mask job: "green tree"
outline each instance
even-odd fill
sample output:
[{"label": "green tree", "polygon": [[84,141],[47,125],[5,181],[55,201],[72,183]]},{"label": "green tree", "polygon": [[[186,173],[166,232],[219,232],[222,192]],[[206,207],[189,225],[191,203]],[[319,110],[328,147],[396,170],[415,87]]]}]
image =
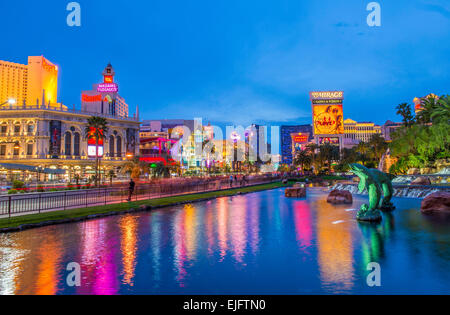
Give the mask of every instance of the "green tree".
[{"label": "green tree", "polygon": [[402,120],[405,126],[406,127],[410,127],[414,122],[414,117],[412,113],[411,106],[410,104],[406,103],[401,103],[396,107],[397,111],[397,115],[399,115],[403,117],[403,119]]},{"label": "green tree", "polygon": [[380,162],[383,155],[387,150],[388,149],[388,145],[384,138],[380,134],[376,134],[371,137],[371,138],[368,144],[368,145],[372,150],[371,149],[370,154],[374,159],[377,166]]},{"label": "green tree", "polygon": [[94,140],[96,145],[95,172],[95,185],[98,186],[99,179],[100,175],[100,166],[99,151],[98,151],[100,140],[105,140],[108,132],[108,122],[104,117],[93,116],[88,118],[87,122],[87,126],[85,128],[85,136],[87,140]]},{"label": "green tree", "polygon": [[302,167],[301,168],[302,172],[304,172],[305,167],[309,168],[311,166],[312,162],[312,158],[310,154],[306,151],[304,150],[300,150],[296,155],[294,159],[294,165]]},{"label": "green tree", "polygon": [[139,179],[140,175],[143,173],[149,173],[149,165],[147,162],[141,161],[139,157],[134,157],[134,158],[130,160],[125,162],[122,167],[121,172],[125,174],[129,174],[131,178],[135,179]]}]

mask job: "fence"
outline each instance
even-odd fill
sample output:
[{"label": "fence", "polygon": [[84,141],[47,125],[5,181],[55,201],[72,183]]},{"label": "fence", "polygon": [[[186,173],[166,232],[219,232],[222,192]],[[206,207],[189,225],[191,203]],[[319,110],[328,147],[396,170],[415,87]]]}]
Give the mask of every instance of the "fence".
[{"label": "fence", "polygon": [[[127,186],[122,187],[82,190],[28,194],[0,196],[0,217],[8,217],[32,213],[39,213],[47,211],[64,210],[74,208],[78,208],[126,202],[129,196],[129,191]],[[159,184],[153,184],[137,185],[132,197],[133,201],[143,200],[187,194],[205,192],[223,190],[231,188],[228,179],[220,179],[218,180],[193,180],[182,182],[162,182]],[[280,179],[277,177],[259,177],[248,180],[244,183],[238,182],[234,182],[233,188],[274,182]]]}]

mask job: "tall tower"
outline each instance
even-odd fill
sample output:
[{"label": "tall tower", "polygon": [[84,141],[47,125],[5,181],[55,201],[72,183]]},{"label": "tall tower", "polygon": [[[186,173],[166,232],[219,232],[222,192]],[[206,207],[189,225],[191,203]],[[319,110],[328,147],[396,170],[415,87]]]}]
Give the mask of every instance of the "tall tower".
[{"label": "tall tower", "polygon": [[102,72],[103,78],[103,82],[98,84],[93,84],[93,90],[89,91],[82,91],[82,110],[90,112],[113,115],[113,116],[128,117],[128,106],[123,98],[118,93],[119,89],[118,84],[114,82],[115,71],[110,62]]}]

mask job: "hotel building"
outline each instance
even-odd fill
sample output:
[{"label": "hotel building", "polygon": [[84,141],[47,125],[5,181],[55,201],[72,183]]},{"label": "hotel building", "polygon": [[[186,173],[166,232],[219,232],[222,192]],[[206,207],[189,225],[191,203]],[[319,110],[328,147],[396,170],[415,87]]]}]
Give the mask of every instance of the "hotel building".
[{"label": "hotel building", "polygon": [[58,71],[58,67],[42,56],[29,56],[27,65],[0,60],[0,104],[10,99],[14,99],[18,105],[53,104],[57,104]]},{"label": "hotel building", "polygon": [[[16,178],[31,181],[35,180],[38,173],[41,180],[63,179],[70,180],[77,174],[85,178],[94,174],[95,162],[95,150],[86,138],[85,133],[88,117],[99,116],[107,119],[109,131],[104,142],[99,149],[101,160],[101,173],[105,174],[110,170],[118,171],[130,155],[138,155],[138,133],[140,124],[138,116],[126,117],[120,116],[110,107],[88,107],[83,110],[69,109],[57,101],[57,68],[42,56],[36,59],[32,58],[29,62],[35,60],[35,67],[42,67],[40,75],[30,75],[30,70],[34,66],[28,67],[26,98],[34,101],[5,105],[0,108],[0,180],[9,180]],[[1,78],[0,86],[14,86],[11,76]],[[2,96],[7,98],[20,97],[24,99],[22,94],[15,94],[11,92]],[[40,93],[35,92],[38,88],[42,88]]]},{"label": "hotel building", "polygon": [[377,125],[372,122],[357,122],[351,119],[346,119],[344,122],[344,135],[345,147],[349,147],[357,145],[360,142],[369,142],[373,135],[377,134],[381,134],[381,126]]},{"label": "hotel building", "polygon": [[313,133],[313,125],[298,125],[296,126],[281,126],[280,130],[281,150],[281,158],[280,163],[290,165],[294,162],[293,161],[295,155],[297,151],[305,150],[307,145],[314,142]]}]

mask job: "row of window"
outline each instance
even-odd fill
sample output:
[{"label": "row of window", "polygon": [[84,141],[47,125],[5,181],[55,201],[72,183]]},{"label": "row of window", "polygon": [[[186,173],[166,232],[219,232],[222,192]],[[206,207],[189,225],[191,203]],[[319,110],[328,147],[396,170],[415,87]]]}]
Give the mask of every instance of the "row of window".
[{"label": "row of window", "polygon": [[[70,132],[66,132],[65,137],[65,155],[69,156],[71,155],[76,156],[80,156],[80,134],[76,131],[73,136]],[[114,136],[110,136],[109,141],[109,156],[112,157],[116,156],[117,157],[122,157],[122,140],[121,136],[117,136],[114,140]],[[72,152],[72,137],[73,139],[73,155]]]},{"label": "row of window", "polygon": [[[30,143],[28,143],[26,149],[26,155],[29,156],[33,155],[34,144]],[[0,147],[0,156],[4,157],[6,154],[7,145],[3,144],[1,144]],[[19,148],[14,148],[13,153],[14,156],[19,156]]]},{"label": "row of window", "polygon": [[[33,133],[35,129],[35,125],[33,124],[28,124],[30,125],[26,125],[26,131],[29,133]],[[8,132],[8,125],[4,124],[0,126],[0,131],[3,135],[4,134]],[[16,133],[20,133],[21,131],[21,125],[16,124],[16,125],[13,126],[13,132]]]}]

